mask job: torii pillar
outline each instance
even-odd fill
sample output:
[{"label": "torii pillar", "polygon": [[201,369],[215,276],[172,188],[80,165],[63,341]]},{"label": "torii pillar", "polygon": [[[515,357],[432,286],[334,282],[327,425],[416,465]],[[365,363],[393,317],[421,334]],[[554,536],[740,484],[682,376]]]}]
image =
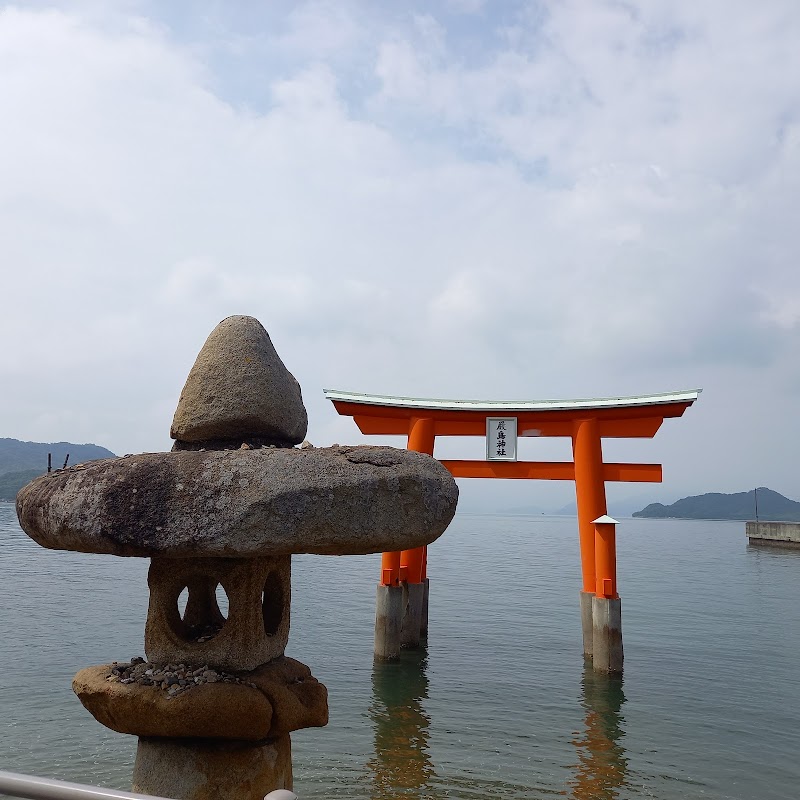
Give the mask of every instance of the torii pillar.
[{"label": "torii pillar", "polygon": [[[593,521],[594,534],[596,575],[595,594],[591,599],[592,657],[595,671],[610,673],[621,673],[623,669],[623,654],[621,612],[621,601],[617,592],[616,566],[615,529],[617,521],[606,514]],[[582,612],[583,605],[585,593],[582,593]]]},{"label": "torii pillar", "polygon": [[607,511],[603,470],[602,446],[596,418],[591,417],[574,421],[572,435],[580,551],[582,570],[582,588],[580,596],[581,619],[584,656],[593,656],[593,616],[592,603],[596,588],[595,551],[595,531],[594,520],[605,515]]},{"label": "torii pillar", "polygon": [[[422,547],[400,552],[382,553],[381,576],[376,595],[375,656],[383,660],[392,660],[399,657],[401,647],[414,648],[419,646],[423,635],[427,633],[427,599],[429,584],[426,573],[427,561],[427,547]],[[434,430],[434,420],[430,417],[411,417],[408,424],[408,434],[407,449],[433,455],[435,435]]]}]

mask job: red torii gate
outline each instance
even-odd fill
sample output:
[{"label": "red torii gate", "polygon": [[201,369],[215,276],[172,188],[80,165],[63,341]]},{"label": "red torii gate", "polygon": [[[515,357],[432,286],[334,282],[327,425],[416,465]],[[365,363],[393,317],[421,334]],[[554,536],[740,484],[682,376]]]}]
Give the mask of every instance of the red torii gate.
[{"label": "red torii gate", "polygon": [[[362,433],[370,435],[407,435],[407,449],[434,455],[435,436],[486,436],[491,419],[515,420],[518,436],[571,437],[574,462],[528,462],[512,460],[442,460],[443,465],[457,478],[497,478],[574,480],[576,489],[582,573],[581,611],[584,653],[594,657],[595,668],[604,671],[622,671],[621,609],[616,582],[615,521],[607,516],[605,481],[660,482],[663,478],[660,464],[604,463],[602,455],[602,438],[653,438],[665,418],[679,417],[697,400],[701,389],[645,396],[551,401],[462,401],[366,395],[333,390],[323,390],[340,415],[352,416]],[[401,646],[417,646],[427,627],[427,558],[426,547],[397,553],[383,553],[376,622],[376,655],[385,658],[397,658]]]}]

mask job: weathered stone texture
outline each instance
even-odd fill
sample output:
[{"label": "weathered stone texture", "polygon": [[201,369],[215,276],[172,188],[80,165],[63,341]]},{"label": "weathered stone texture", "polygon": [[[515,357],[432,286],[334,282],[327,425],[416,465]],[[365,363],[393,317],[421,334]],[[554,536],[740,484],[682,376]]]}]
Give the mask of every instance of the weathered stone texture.
[{"label": "weathered stone texture", "polygon": [[88,667],[78,672],[73,680],[73,690],[84,706],[100,723],[117,732],[139,736],[258,741],[279,737],[301,728],[325,726],[328,720],[327,689],[311,675],[308,666],[289,658],[282,657],[251,672],[239,675],[246,683],[205,683],[192,687],[172,697],[158,687],[107,681],[112,665]]},{"label": "weathered stone texture", "polygon": [[180,397],[169,435],[174,439],[190,442],[209,440],[261,437],[297,444],[303,441],[307,428],[307,414],[302,400],[300,386],[278,356],[267,332],[256,319],[246,316],[232,316],[220,322],[205,342],[190,372]]},{"label": "weathered stone texture", "polygon": [[272,449],[145,454],[95,462],[41,476],[22,489],[17,497],[17,514],[25,532],[44,547],[127,556],[218,557],[248,557],[294,553],[351,554],[402,550],[429,544],[443,533],[455,513],[458,491],[455,480],[439,462],[424,454],[387,447],[362,446],[303,449]]},{"label": "weathered stone texture", "polygon": [[134,767],[132,792],[184,800],[218,800],[222,798],[235,798],[239,800],[263,800],[266,794],[278,788],[291,789],[293,785],[290,737],[287,735],[273,741],[256,745],[243,742],[202,742],[195,740],[140,738]]},{"label": "weathered stone texture", "polygon": [[[145,651],[148,660],[155,663],[181,663],[208,664],[211,668],[226,671],[251,670],[283,654],[288,640],[290,623],[291,573],[291,557],[287,555],[273,558],[197,558],[191,559],[153,558],[148,575],[150,598],[145,634]],[[218,584],[224,589],[230,602],[227,620],[220,614],[214,593]],[[188,588],[188,602],[182,619],[178,607],[178,599],[184,588]]]}]

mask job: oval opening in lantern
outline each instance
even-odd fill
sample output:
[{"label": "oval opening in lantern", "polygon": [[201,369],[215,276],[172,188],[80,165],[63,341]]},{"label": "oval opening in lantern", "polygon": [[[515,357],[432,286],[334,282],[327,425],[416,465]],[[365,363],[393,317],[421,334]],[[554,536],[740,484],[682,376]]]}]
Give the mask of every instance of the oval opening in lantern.
[{"label": "oval opening in lantern", "polygon": [[284,594],[282,582],[277,572],[271,572],[265,582],[262,598],[262,607],[264,628],[266,636],[273,636],[277,633],[283,618]]}]

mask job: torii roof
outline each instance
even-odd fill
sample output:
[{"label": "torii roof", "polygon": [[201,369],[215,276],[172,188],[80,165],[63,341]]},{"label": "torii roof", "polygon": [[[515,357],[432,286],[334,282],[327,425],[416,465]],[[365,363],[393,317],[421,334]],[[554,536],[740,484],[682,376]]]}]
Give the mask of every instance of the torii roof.
[{"label": "torii roof", "polygon": [[328,389],[322,389],[325,396],[328,400],[359,404],[399,408],[453,411],[499,412],[530,411],[591,410],[610,408],[620,408],[676,404],[690,404],[697,400],[702,389],[673,392],[642,396],[563,400],[524,400],[504,401],[482,400],[462,400],[398,397],[357,393]]},{"label": "torii roof", "polygon": [[324,394],[334,405],[339,414],[352,417],[363,434],[372,435],[392,435],[407,434],[410,420],[415,417],[432,417],[435,421],[435,435],[486,435],[486,418],[490,416],[517,416],[520,436],[571,436],[576,420],[592,417],[598,420],[600,435],[606,437],[653,437],[665,418],[679,417],[698,399],[701,389],[641,396],[564,400],[528,400],[494,401],[433,399],[364,394],[326,389]]}]

